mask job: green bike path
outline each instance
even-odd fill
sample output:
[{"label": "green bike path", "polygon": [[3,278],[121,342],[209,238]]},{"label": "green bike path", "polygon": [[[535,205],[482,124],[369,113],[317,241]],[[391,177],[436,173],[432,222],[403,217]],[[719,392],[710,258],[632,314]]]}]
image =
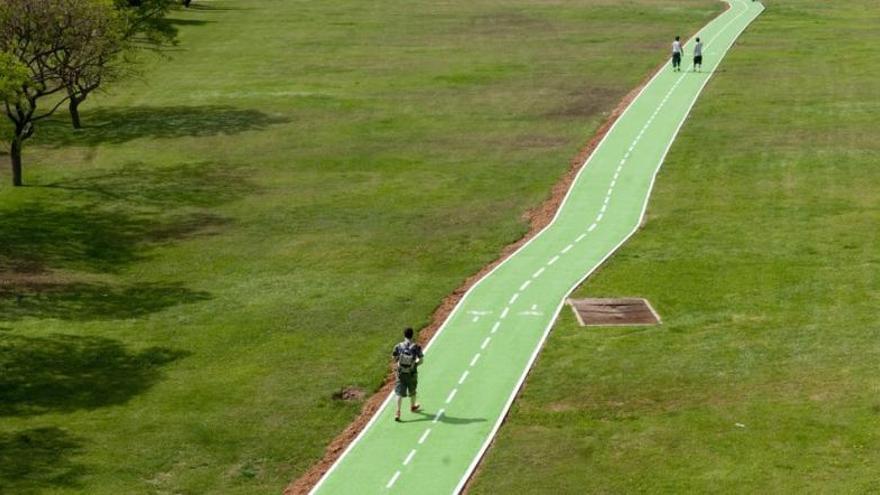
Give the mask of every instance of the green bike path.
[{"label": "green bike path", "polygon": [[761,3],[750,0],[727,0],[731,7],[697,33],[704,40],[704,72],[691,72],[692,41],[686,45],[682,72],[673,72],[668,63],[655,75],[609,131],[579,173],[552,223],[470,289],[426,348],[426,360],[419,372],[421,413],[409,413],[405,403],[402,423],[393,422],[394,402],[390,396],[362,432],[312,490],[318,494],[418,493],[423,495],[459,492],[489,445],[524,380],[568,294],[639,228],[655,177],[674,138],[707,81],[739,34],[764,10]]}]

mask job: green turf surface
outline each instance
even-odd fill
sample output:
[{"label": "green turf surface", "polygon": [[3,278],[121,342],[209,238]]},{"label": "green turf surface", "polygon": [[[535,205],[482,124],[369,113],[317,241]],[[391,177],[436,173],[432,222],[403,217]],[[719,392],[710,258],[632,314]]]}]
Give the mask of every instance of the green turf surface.
[{"label": "green turf surface", "polygon": [[110,95],[96,95],[83,106],[84,132],[71,133],[62,114],[43,128],[25,150],[25,188],[12,190],[6,167],[0,170],[0,488],[5,493],[276,493],[320,456],[326,443],[356,415],[360,405],[331,400],[332,393],[351,384],[372,392],[383,378],[389,349],[402,325],[424,325],[437,302],[527,229],[521,214],[541,201],[608,110],[665,56],[670,32],[689,33],[719,11],[720,4],[703,0],[618,2],[593,0],[568,3],[475,1],[393,2],[195,1],[196,8],[177,14],[181,46],[146,68],[143,82],[120,83]]},{"label": "green turf surface", "polygon": [[880,255],[877,247],[880,228],[880,145],[871,131],[879,126],[880,58],[873,44],[880,13],[871,1],[773,1],[724,62],[724,69],[709,85],[671,151],[658,180],[645,228],[577,292],[577,296],[646,296],[665,320],[656,328],[579,328],[569,310],[563,313],[474,484],[471,493],[874,493],[880,490],[875,469],[880,459],[880,406],[876,368],[880,357]]},{"label": "green turf surface", "polygon": [[[427,363],[418,378],[423,385],[419,396],[423,411],[402,416],[402,422],[393,422],[394,398],[379,411],[361,435],[315,489],[318,494],[414,492],[438,494],[459,493],[495,433],[558,312],[566,295],[638,227],[656,172],[672,140],[700,92],[734,40],[764,8],[760,4],[742,0],[732,0],[731,9],[698,31],[705,43],[703,73],[690,72],[690,64],[684,64],[685,72],[673,72],[671,65],[664,66],[614,124],[574,182],[553,223],[469,290],[426,351]],[[686,45],[685,52],[692,53],[692,44]]]}]

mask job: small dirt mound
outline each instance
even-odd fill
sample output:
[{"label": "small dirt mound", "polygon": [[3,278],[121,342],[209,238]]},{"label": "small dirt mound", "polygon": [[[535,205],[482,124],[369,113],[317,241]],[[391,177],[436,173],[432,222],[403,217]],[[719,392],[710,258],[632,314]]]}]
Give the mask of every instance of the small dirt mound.
[{"label": "small dirt mound", "polygon": [[366,392],[362,389],[358,387],[346,387],[332,394],[332,398],[335,400],[339,400],[353,402],[358,402],[364,400],[366,396]]}]

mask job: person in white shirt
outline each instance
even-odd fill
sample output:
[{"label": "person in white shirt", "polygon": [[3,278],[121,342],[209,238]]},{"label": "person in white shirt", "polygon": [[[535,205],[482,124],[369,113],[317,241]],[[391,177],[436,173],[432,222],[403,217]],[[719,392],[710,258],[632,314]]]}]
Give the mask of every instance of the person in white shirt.
[{"label": "person in white shirt", "polygon": [[698,72],[701,70],[702,62],[703,57],[702,56],[703,44],[698,36],[695,41],[694,50],[693,62],[694,66],[694,70]]},{"label": "person in white shirt", "polygon": [[681,61],[683,52],[682,47],[679,36],[676,36],[674,41],[672,44],[672,63],[673,71],[680,72]]}]

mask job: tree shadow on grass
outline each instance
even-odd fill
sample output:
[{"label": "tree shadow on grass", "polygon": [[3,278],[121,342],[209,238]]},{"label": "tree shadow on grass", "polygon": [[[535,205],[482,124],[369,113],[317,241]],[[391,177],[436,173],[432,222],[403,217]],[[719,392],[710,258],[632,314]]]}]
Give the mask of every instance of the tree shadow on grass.
[{"label": "tree shadow on grass", "polygon": [[106,338],[54,334],[47,337],[31,337],[0,333],[0,416],[29,416],[47,413],[68,412],[122,404],[153,386],[162,376],[161,367],[188,355],[188,353],[161,347],[154,347],[136,352],[130,351],[118,341]]},{"label": "tree shadow on grass", "polygon": [[147,245],[185,237],[226,224],[228,220],[214,215],[202,214],[159,220],[145,214],[136,215],[92,206],[52,206],[41,203],[24,205],[0,212],[0,272],[33,273],[43,272],[49,269],[63,269],[110,273],[117,272],[126,265],[144,258],[143,250]]},{"label": "tree shadow on grass", "polygon": [[211,207],[236,200],[257,189],[247,178],[248,172],[240,168],[234,168],[210,161],[184,163],[168,167],[151,166],[141,162],[130,162],[114,170],[64,180],[36,187],[68,190],[89,194],[87,198],[105,202],[109,200],[127,203],[137,206],[151,206],[160,207],[164,210],[177,207]]},{"label": "tree shadow on grass", "polygon": [[34,143],[52,147],[62,147],[70,145],[93,146],[106,143],[119,144],[140,138],[164,138],[226,136],[244,132],[264,129],[272,125],[286,123],[289,119],[269,115],[257,110],[238,108],[220,105],[202,105],[204,106],[138,107],[108,107],[84,110],[82,114],[84,125],[80,130],[73,130],[68,121],[59,117],[42,122],[34,137]]},{"label": "tree shadow on grass", "polygon": [[179,26],[203,26],[208,24],[217,22],[218,21],[207,20],[191,19],[169,18],[165,20],[168,24],[176,27]]},{"label": "tree shadow on grass", "polygon": [[182,11],[190,10],[191,11],[228,11],[251,10],[246,8],[225,6],[221,7],[210,5],[205,3],[201,3],[197,0],[195,0],[186,8]]},{"label": "tree shadow on grass", "polygon": [[0,321],[13,321],[28,317],[45,318],[78,321],[113,320],[139,318],[177,305],[194,303],[210,299],[210,294],[202,291],[193,291],[177,283],[141,283],[129,286],[115,286],[107,284],[75,283],[60,283],[18,284],[13,287],[6,287],[0,283]]},{"label": "tree shadow on grass", "polygon": [[112,272],[140,258],[136,248],[151,224],[144,218],[136,218],[118,211],[100,210],[94,207],[54,206],[41,203],[23,205],[2,211],[0,215],[0,272],[39,272],[51,268],[77,269],[91,271]]},{"label": "tree shadow on grass", "polygon": [[25,495],[41,493],[48,488],[80,488],[79,480],[85,470],[84,466],[69,459],[82,451],[81,441],[58,427],[40,427],[11,432],[0,431],[0,495]]},{"label": "tree shadow on grass", "polygon": [[150,246],[199,236],[216,234],[231,223],[230,219],[211,213],[191,209],[213,207],[240,198],[256,189],[242,171],[210,162],[197,162],[171,167],[149,167],[140,163],[132,163],[111,171],[36,187],[75,191],[75,201],[26,203],[0,210],[0,273],[32,273],[55,269],[79,270],[112,273],[131,263],[142,259]]}]

